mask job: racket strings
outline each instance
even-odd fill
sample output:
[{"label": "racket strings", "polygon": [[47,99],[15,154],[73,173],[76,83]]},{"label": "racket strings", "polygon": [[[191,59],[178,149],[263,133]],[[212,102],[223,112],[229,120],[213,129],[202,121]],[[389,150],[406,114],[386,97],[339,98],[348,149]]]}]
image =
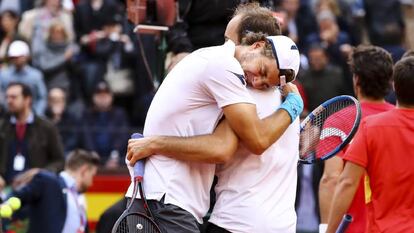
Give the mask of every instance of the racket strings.
[{"label": "racket strings", "polygon": [[328,152],[332,151],[346,139],[351,132],[356,118],[357,111],[355,102],[351,100],[343,100],[332,103],[324,108],[319,109],[312,118],[302,124],[303,129],[301,133],[300,155],[301,159],[313,159],[323,157]]},{"label": "racket strings", "polygon": [[116,232],[119,233],[160,233],[160,232],[157,226],[147,217],[136,213],[132,213],[124,218],[122,220],[119,224],[119,225]]}]

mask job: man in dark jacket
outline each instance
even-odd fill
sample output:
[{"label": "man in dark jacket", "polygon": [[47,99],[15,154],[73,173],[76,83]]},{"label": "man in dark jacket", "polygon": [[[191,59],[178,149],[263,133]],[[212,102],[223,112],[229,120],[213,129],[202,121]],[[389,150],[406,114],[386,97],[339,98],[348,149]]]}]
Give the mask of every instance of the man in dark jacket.
[{"label": "man in dark jacket", "polygon": [[84,192],[92,185],[93,178],[97,171],[99,163],[99,157],[94,153],[87,152],[83,150],[75,150],[68,154],[65,169],[59,175],[43,170],[38,172],[31,181],[13,193],[13,195],[21,199],[23,207],[29,205],[29,217],[30,221],[29,226],[28,233],[54,233],[63,232],[61,233],[73,232],[82,233],[86,231],[87,223],[85,204],[81,195]]},{"label": "man in dark jacket", "polygon": [[10,83],[7,88],[6,93],[6,98],[8,109],[8,117],[4,118],[0,127],[0,179],[4,179],[7,184],[19,185],[20,182],[30,179],[39,168],[43,168],[55,172],[62,170],[64,161],[63,149],[58,132],[53,124],[37,116],[32,110],[32,95],[31,90],[27,85],[20,83]]}]

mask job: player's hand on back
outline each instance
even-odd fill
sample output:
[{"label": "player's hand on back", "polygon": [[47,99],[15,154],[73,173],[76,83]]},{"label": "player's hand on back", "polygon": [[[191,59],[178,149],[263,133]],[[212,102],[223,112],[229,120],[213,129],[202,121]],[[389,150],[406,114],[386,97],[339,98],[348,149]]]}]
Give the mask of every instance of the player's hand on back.
[{"label": "player's hand on back", "polygon": [[42,170],[39,168],[32,168],[16,176],[12,182],[12,185],[13,189],[19,189],[19,187],[23,186],[30,182],[36,174],[37,174]]},{"label": "player's hand on back", "polygon": [[127,152],[127,160],[129,161],[130,165],[134,165],[138,160],[143,159],[150,156],[154,154],[154,152],[151,147],[151,144],[154,138],[155,137],[144,137],[146,138],[133,139],[129,139],[128,143]]}]

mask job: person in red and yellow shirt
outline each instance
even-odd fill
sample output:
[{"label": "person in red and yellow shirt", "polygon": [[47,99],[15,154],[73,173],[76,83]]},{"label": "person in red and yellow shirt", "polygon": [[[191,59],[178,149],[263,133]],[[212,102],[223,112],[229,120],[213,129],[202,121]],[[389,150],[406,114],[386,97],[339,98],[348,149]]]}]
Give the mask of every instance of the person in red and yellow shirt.
[{"label": "person in red and yellow shirt", "polygon": [[[393,70],[393,61],[391,56],[388,52],[381,48],[376,46],[358,46],[351,54],[349,63],[353,76],[353,81],[354,91],[361,104],[362,119],[368,116],[390,110],[395,107],[385,101],[385,97],[390,90]],[[338,153],[335,157],[325,161],[323,175],[320,182],[319,191],[319,202],[321,217],[321,223],[326,224],[328,220],[329,210],[332,204],[332,195],[335,190],[339,176],[344,168],[343,156],[346,149]],[[347,230],[347,233],[365,233],[366,219],[365,193],[364,190],[364,177],[362,177],[356,194],[350,207],[348,213],[352,215],[354,220]],[[341,134],[336,137],[327,138],[327,140],[341,140]],[[339,129],[339,132],[346,132],[350,129]],[[326,123],[323,127],[329,127],[329,119],[326,126]]]},{"label": "person in red and yellow shirt", "polygon": [[414,143],[412,139],[414,135],[414,91],[414,57],[407,57],[398,62],[395,66],[393,75],[395,91],[397,99],[397,108],[383,113],[368,117],[362,121],[359,131],[343,157],[346,163],[336,188],[329,217],[327,233],[334,232],[350,205],[358,188],[359,181],[366,172],[370,179],[371,195],[371,201],[368,205],[367,212],[367,225],[366,232],[379,232],[388,233],[411,232],[414,227],[414,195],[410,195],[414,192],[414,170],[411,166],[414,162]]}]

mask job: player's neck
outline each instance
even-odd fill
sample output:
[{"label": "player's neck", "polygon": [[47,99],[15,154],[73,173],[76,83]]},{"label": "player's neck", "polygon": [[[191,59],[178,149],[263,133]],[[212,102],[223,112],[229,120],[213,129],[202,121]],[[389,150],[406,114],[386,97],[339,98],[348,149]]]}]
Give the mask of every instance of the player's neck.
[{"label": "player's neck", "polygon": [[15,115],[16,119],[18,123],[26,123],[28,119],[32,112],[30,109],[26,109],[20,113]]},{"label": "player's neck", "polygon": [[360,93],[357,93],[357,99],[361,102],[378,103],[384,103],[386,102],[384,98],[377,98],[366,96]]},{"label": "player's neck", "polygon": [[79,176],[78,172],[68,169],[64,170],[75,180],[75,185],[77,190],[79,191],[79,185],[81,177]]},{"label": "player's neck", "polygon": [[234,57],[239,61],[239,63],[241,62],[243,58],[243,54],[246,50],[246,46],[237,45],[235,51]]},{"label": "player's neck", "polygon": [[396,103],[397,108],[402,109],[409,109],[414,110],[414,105],[409,105],[401,103],[400,104],[397,100],[397,105]]}]

